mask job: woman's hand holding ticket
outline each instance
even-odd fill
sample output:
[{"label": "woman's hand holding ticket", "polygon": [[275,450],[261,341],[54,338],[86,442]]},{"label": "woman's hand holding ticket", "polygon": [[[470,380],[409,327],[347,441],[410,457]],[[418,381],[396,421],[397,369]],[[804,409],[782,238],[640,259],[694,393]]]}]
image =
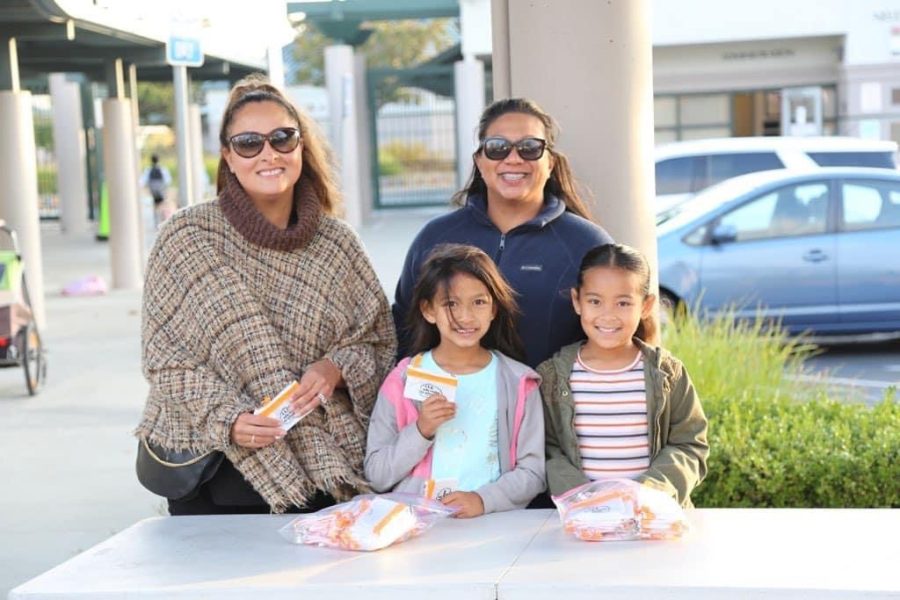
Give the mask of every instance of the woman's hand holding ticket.
[{"label": "woman's hand holding ticket", "polygon": [[297,415],[305,415],[312,411],[330,398],[336,388],[342,383],[343,379],[341,372],[330,360],[322,359],[309,366],[300,379],[298,389],[292,401],[292,411]]},{"label": "woman's hand holding ticket", "polygon": [[416,424],[418,429],[422,436],[429,440],[433,438],[439,426],[445,422],[451,420],[456,415],[456,404],[448,400],[441,394],[435,394],[425,399],[422,405]]},{"label": "woman's hand holding ticket", "polygon": [[241,413],[232,425],[230,435],[232,443],[247,448],[256,449],[268,446],[285,435],[285,430],[281,427],[281,423],[278,419],[250,413]]}]

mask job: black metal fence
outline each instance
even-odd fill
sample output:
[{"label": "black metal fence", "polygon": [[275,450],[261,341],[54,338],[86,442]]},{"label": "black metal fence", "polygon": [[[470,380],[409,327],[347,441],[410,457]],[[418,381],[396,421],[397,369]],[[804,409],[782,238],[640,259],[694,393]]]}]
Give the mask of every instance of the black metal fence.
[{"label": "black metal fence", "polygon": [[49,107],[49,96],[34,96],[32,106],[35,138],[39,204],[39,214],[41,219],[54,219],[59,218],[59,204],[57,170],[57,162],[54,149],[52,122],[52,112]]},{"label": "black metal fence", "polygon": [[398,71],[369,71],[369,92],[370,112],[373,116],[373,181],[375,192],[375,205],[380,208],[446,205],[459,186],[456,173],[457,155],[455,125],[456,118],[453,94],[453,73],[452,66]]}]

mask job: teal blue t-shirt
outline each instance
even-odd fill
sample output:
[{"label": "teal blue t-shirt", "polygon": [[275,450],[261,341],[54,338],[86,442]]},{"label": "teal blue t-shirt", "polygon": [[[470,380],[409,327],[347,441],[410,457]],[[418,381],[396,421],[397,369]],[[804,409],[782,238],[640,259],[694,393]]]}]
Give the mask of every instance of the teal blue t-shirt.
[{"label": "teal blue t-shirt", "polygon": [[[456,489],[462,491],[473,491],[488,483],[495,481],[500,477],[498,441],[497,360],[493,353],[488,365],[476,373],[456,376],[458,383],[455,400],[457,405],[456,417],[438,427],[433,447],[432,478],[436,481],[457,481]],[[450,375],[438,366],[429,351],[423,355],[421,366],[424,370]]]}]

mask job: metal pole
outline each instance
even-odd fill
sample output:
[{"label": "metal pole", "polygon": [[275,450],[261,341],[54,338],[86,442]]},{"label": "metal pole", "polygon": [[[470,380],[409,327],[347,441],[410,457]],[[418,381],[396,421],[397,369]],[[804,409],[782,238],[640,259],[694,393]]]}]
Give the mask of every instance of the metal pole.
[{"label": "metal pole", "polygon": [[189,88],[186,66],[173,66],[174,100],[176,128],[176,143],[178,162],[178,206],[183,207],[190,206],[193,202],[192,168],[191,164],[189,116],[189,100],[188,96]]}]

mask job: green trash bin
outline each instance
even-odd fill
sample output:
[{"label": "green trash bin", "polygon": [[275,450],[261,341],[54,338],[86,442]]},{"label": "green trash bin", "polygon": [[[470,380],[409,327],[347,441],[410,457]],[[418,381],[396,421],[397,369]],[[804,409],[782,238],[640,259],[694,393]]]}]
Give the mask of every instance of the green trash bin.
[{"label": "green trash bin", "polygon": [[104,181],[101,185],[97,227],[96,235],[96,239],[102,241],[108,240],[110,223],[109,222],[109,201],[107,185]]}]

